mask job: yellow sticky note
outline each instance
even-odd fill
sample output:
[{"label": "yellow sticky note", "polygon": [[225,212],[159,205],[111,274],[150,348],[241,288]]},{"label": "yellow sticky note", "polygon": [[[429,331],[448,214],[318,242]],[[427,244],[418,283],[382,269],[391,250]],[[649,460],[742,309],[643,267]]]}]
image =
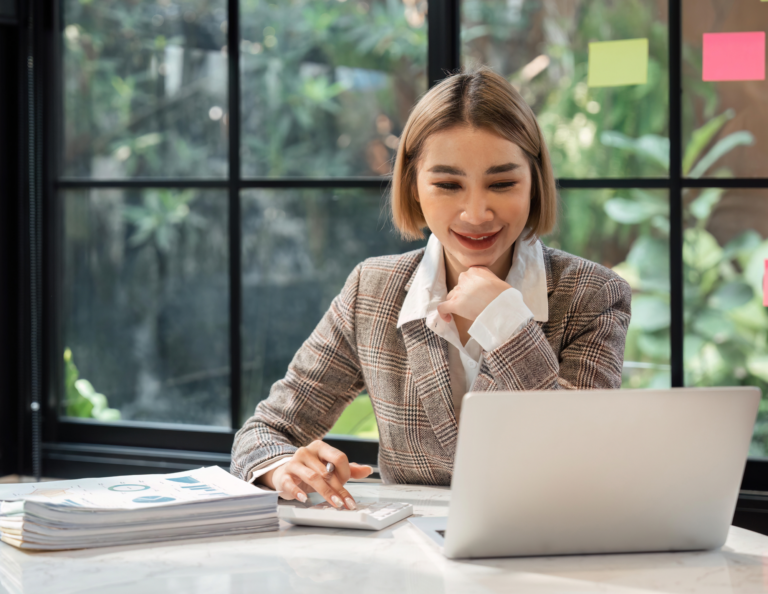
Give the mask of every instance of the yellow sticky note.
[{"label": "yellow sticky note", "polygon": [[634,85],[647,83],[649,43],[647,38],[589,43],[588,87],[604,87]]}]

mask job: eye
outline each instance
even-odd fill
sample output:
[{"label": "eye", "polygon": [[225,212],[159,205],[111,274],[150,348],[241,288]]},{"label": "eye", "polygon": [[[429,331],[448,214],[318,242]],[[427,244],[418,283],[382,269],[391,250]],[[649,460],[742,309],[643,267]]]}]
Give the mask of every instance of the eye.
[{"label": "eye", "polygon": [[516,183],[518,182],[499,182],[501,183],[494,184],[491,186],[492,188],[503,189],[507,189],[513,187],[518,184]]},{"label": "eye", "polygon": [[[442,182],[438,183],[434,183],[433,185],[440,188],[445,190],[452,191],[456,190],[460,188],[459,184],[451,182]],[[519,182],[512,181],[510,182],[500,182],[492,185],[489,187],[500,190],[504,190],[515,186]]]},{"label": "eye", "polygon": [[454,183],[436,183],[432,185],[434,185],[442,189],[449,190],[455,190],[459,188],[458,184]]}]

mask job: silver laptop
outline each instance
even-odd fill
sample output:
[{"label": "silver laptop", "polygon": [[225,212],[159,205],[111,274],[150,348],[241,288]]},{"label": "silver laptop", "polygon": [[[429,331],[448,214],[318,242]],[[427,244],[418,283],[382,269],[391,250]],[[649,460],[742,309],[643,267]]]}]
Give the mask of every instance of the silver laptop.
[{"label": "silver laptop", "polygon": [[745,387],[655,389],[468,393],[463,399],[448,518],[412,518],[410,522],[425,533],[450,558],[693,550],[718,548],[724,544],[734,512],[761,395],[759,388]]}]

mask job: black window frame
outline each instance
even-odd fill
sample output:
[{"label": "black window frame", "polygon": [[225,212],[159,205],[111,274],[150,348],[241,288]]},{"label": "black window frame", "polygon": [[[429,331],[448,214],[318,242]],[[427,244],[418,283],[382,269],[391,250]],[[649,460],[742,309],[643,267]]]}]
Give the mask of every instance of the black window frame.
[{"label": "black window frame", "polygon": [[[25,125],[32,128],[34,166],[26,181],[32,182],[28,204],[38,204],[41,218],[30,226],[30,208],[19,208],[18,219],[32,231],[13,235],[18,251],[16,276],[21,288],[15,310],[19,315],[19,361],[15,363],[17,371],[19,428],[14,436],[20,448],[19,467],[22,472],[62,477],[182,469],[210,462],[227,466],[234,433],[240,422],[242,337],[240,191],[249,188],[352,188],[385,190],[389,181],[384,177],[307,178],[242,178],[240,164],[240,51],[229,51],[229,177],[221,180],[165,179],[95,180],[59,177],[61,103],[61,20],[59,1],[30,0],[27,11],[20,17],[33,42],[30,46],[20,35],[21,70],[30,74],[29,58],[36,66],[31,73],[34,88],[31,120]],[[215,188],[228,190],[229,229],[231,416],[233,429],[154,423],[123,422],[106,424],[88,420],[59,418],[57,405],[62,387],[62,365],[58,347],[60,270],[57,264],[61,215],[59,192],[64,189],[113,188]],[[682,191],[687,188],[768,188],[768,178],[688,179],[682,175],[682,88],[681,55],[682,0],[668,0],[670,173],[668,178],[636,178],[558,179],[558,189],[647,188],[668,190],[670,208],[671,386],[683,387],[683,230]],[[427,71],[429,87],[460,67],[460,0],[429,0]],[[326,439],[359,461],[376,463],[377,441],[336,436]],[[741,488],[748,490],[768,490],[768,460],[749,459]],[[239,48],[239,1],[228,0],[228,48]],[[36,338],[32,327],[41,328]],[[30,298],[40,294],[39,303]]]},{"label": "black window frame", "polygon": [[24,464],[25,451],[19,446],[25,439],[24,431],[28,426],[23,412],[25,408],[23,394],[28,393],[22,379],[26,377],[22,366],[24,359],[20,354],[27,351],[27,325],[21,305],[24,294],[25,255],[18,247],[24,242],[24,224],[27,218],[21,211],[27,205],[25,179],[27,164],[27,132],[26,119],[19,116],[26,113],[27,105],[25,78],[27,74],[24,59],[28,38],[28,31],[22,24],[26,22],[22,7],[16,1],[12,11],[0,17],[0,78],[3,82],[3,91],[0,95],[0,200],[0,284],[3,288],[0,293],[0,374],[7,382],[6,388],[0,395],[0,476],[17,472]]}]

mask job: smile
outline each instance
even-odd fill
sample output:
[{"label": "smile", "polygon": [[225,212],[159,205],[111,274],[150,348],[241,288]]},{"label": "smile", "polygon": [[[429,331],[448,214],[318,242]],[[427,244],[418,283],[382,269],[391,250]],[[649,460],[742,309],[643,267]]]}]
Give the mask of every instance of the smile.
[{"label": "smile", "polygon": [[492,246],[497,240],[501,230],[492,233],[480,234],[461,234],[451,230],[461,244],[465,247],[472,250],[485,250]]}]

